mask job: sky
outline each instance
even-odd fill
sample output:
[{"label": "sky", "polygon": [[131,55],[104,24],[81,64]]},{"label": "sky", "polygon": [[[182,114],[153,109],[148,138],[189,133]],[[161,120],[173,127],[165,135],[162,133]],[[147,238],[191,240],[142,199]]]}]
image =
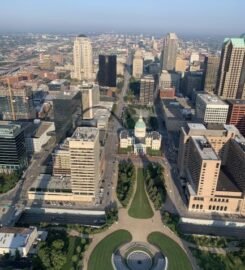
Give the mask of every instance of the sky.
[{"label": "sky", "polygon": [[0,33],[16,32],[71,33],[110,32],[110,31],[128,33],[153,33],[157,34],[169,32],[174,32],[182,34],[215,35],[239,35],[245,32],[245,0],[142,0],[0,0]]}]

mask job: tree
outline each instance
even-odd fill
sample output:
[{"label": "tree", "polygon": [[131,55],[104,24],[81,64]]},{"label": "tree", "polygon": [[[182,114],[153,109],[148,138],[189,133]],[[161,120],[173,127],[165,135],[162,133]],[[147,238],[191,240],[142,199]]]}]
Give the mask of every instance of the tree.
[{"label": "tree", "polygon": [[72,262],[76,263],[78,260],[78,259],[77,255],[73,255],[72,258]]},{"label": "tree", "polygon": [[52,247],[57,250],[62,250],[64,246],[64,241],[60,239],[57,239],[59,240],[55,240],[52,244]]},{"label": "tree", "polygon": [[81,251],[81,247],[79,246],[76,247],[76,251],[79,255]]}]

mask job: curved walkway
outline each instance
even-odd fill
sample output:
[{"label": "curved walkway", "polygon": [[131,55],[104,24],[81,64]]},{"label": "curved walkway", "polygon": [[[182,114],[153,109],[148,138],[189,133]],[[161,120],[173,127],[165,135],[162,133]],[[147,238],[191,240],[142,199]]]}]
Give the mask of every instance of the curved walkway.
[{"label": "curved walkway", "polygon": [[131,233],[133,238],[132,241],[135,242],[147,242],[147,238],[150,233],[158,231],[165,234],[179,244],[183,248],[187,255],[192,265],[193,269],[199,269],[194,258],[189,250],[188,245],[184,242],[177,236],[167,227],[163,225],[161,218],[160,211],[154,211],[154,216],[150,219],[137,219],[133,218],[128,215],[128,208],[130,206],[131,202],[127,208],[119,208],[119,222],[115,223],[107,230],[98,234],[92,235],[92,242],[87,250],[84,255],[84,269],[87,269],[88,260],[93,250],[100,241],[105,237],[114,231],[122,229],[127,230]]}]

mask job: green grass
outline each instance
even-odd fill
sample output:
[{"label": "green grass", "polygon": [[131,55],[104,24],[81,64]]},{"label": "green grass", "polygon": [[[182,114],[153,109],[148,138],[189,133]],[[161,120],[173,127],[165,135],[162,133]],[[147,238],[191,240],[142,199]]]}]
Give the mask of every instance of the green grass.
[{"label": "green grass", "polygon": [[180,246],[174,241],[165,235],[159,232],[152,232],[148,237],[148,242],[158,247],[161,251],[168,259],[168,270],[191,270],[192,268],[191,264],[187,256]]},{"label": "green grass", "polygon": [[117,231],[112,233],[106,237],[100,242],[97,245],[93,251],[89,259],[88,266],[88,270],[113,270],[113,267],[111,261],[112,256],[113,252],[115,252],[117,248],[123,244],[130,242],[132,240],[132,236],[131,235],[128,231],[124,230],[119,230]]},{"label": "green grass", "polygon": [[138,169],[137,172],[137,186],[135,194],[132,202],[130,207],[128,211],[129,216],[140,219],[147,219],[153,217],[154,214],[151,206],[149,202],[148,198],[146,194],[144,180],[143,169]]},{"label": "green grass", "polygon": [[77,246],[78,246],[80,242],[80,238],[76,237],[69,237],[69,243],[67,256],[67,260],[65,264],[63,265],[62,270],[71,269],[72,269],[73,266],[72,257],[75,253],[75,250]]}]

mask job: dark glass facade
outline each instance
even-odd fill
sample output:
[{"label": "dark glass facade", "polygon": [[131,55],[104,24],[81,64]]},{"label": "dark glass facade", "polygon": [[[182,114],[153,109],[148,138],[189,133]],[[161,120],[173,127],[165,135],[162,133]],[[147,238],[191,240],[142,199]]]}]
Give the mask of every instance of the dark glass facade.
[{"label": "dark glass facade", "polygon": [[82,108],[82,99],[81,94],[82,93],[79,92],[75,93],[70,93],[70,95],[61,94],[54,99],[53,102],[54,120],[57,137],[59,139],[61,139],[72,134],[73,131],[78,118],[81,116]]},{"label": "dark glass facade", "polygon": [[117,67],[117,59],[116,55],[99,55],[99,66],[98,81],[100,86],[109,87],[116,87]]},{"label": "dark glass facade", "polygon": [[25,143],[24,133],[20,126],[18,125],[13,125],[9,124],[11,125],[0,125],[0,171],[10,171],[21,170],[26,167],[27,167],[28,163],[26,148]]}]

